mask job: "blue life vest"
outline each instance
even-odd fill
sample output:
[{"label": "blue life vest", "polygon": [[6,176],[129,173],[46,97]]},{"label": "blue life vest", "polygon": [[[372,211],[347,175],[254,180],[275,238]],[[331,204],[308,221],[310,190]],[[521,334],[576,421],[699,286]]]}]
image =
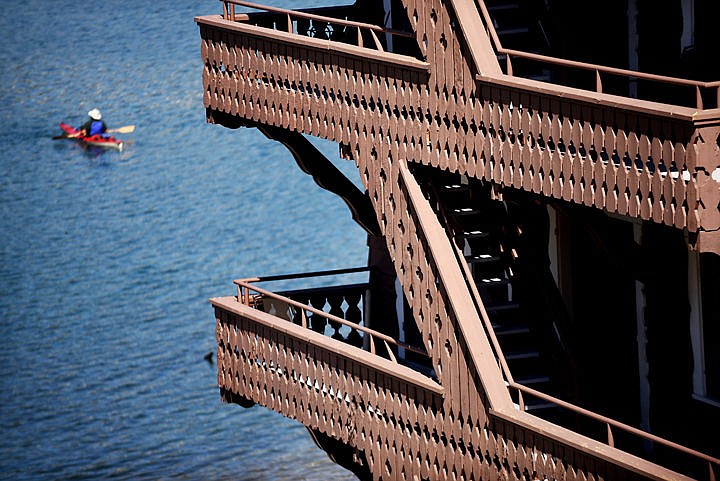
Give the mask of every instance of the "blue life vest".
[{"label": "blue life vest", "polygon": [[103,133],[103,123],[104,122],[95,120],[93,121],[92,121],[90,129],[88,133],[88,136],[90,136]]}]

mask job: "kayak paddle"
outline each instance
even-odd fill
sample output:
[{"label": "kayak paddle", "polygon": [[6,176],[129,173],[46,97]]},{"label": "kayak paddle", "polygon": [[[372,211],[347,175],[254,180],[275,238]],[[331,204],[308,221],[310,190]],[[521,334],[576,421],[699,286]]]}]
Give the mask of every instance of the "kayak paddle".
[{"label": "kayak paddle", "polygon": [[107,132],[116,133],[130,133],[134,132],[135,128],[135,125],[128,125],[121,127],[112,129],[108,129]]},{"label": "kayak paddle", "polygon": [[79,132],[74,134],[64,133],[60,135],[52,137],[52,140],[56,140],[70,138],[74,138],[80,136],[80,134]]}]

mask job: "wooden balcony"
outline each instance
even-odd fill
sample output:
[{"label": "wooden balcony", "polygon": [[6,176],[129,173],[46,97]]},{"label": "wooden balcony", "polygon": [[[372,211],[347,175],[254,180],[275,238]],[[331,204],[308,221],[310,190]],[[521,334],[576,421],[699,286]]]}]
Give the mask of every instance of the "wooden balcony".
[{"label": "wooden balcony", "polygon": [[[391,450],[396,457],[401,455],[393,438],[399,426],[405,426],[408,441],[416,445],[426,445],[443,430],[442,401],[444,390],[435,380],[405,365],[411,355],[428,358],[423,351],[403,344],[364,326],[362,301],[367,285],[347,285],[274,294],[242,280],[237,282],[240,291],[238,296],[212,299],[217,318],[218,362],[218,382],[223,400],[245,405],[259,403],[305,425],[336,460],[362,475],[371,473],[377,478],[392,476],[394,469],[405,470],[402,464],[389,464],[384,461]],[[442,466],[428,462],[413,464],[425,478],[435,476]],[[345,460],[339,459],[338,449],[349,449],[354,454]],[[306,300],[304,304],[294,299]]]},{"label": "wooden balcony", "polygon": [[[287,13],[236,14],[235,21],[218,16],[197,17],[202,39],[204,100],[209,120],[235,126],[243,120],[273,125],[340,142],[345,155],[358,161],[364,183],[371,189],[370,177],[380,172],[371,158],[391,156],[455,171],[502,185],[605,210],[610,213],[660,223],[689,231],[691,245],[702,251],[720,252],[720,156],[718,149],[720,110],[678,106],[598,92],[598,84],[586,90],[516,77],[501,71],[491,41],[484,33],[468,39],[450,27],[449,17],[432,25],[412,17],[420,58],[384,51],[384,29],[340,18],[343,26],[318,36],[317,28],[330,23],[291,21]],[[464,11],[459,24],[482,19],[479,11]],[[426,7],[420,2],[408,11],[424,12]],[[466,2],[455,1],[459,10]],[[509,58],[519,52],[505,51]]]}]

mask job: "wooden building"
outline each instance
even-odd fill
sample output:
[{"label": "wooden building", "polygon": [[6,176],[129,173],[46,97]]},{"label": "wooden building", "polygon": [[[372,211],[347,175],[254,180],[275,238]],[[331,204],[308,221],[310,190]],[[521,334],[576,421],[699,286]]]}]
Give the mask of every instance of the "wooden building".
[{"label": "wooden building", "polygon": [[[208,121],[230,128],[251,127],[288,146],[301,169],[345,201],[368,238],[368,266],[347,271],[279,276],[299,279],[367,270],[367,282],[277,293],[262,287],[269,277],[237,279],[238,296],[212,299],[217,319],[218,380],[223,400],[244,405],[261,404],[303,424],[332,459],[368,480],[544,480],[715,479],[720,473],[720,67],[713,2],[694,0],[575,2],[567,0],[359,0],[353,5],[294,11],[226,0],[223,15],[197,16],[202,42],[204,102]],[[304,134],[337,142],[341,158],[355,162],[365,191],[359,190],[308,142]]]}]

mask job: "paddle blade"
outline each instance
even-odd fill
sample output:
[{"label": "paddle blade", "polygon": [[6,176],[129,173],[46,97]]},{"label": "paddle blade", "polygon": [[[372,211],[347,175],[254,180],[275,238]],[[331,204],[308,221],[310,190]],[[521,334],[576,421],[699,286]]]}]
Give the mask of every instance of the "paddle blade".
[{"label": "paddle blade", "polygon": [[125,126],[117,128],[112,129],[108,129],[107,132],[116,133],[130,133],[134,132],[135,128],[135,125],[127,125],[129,126]]},{"label": "paddle blade", "polygon": [[82,132],[71,133],[65,132],[57,136],[52,137],[52,140],[66,139],[70,139],[75,138],[81,136]]}]

